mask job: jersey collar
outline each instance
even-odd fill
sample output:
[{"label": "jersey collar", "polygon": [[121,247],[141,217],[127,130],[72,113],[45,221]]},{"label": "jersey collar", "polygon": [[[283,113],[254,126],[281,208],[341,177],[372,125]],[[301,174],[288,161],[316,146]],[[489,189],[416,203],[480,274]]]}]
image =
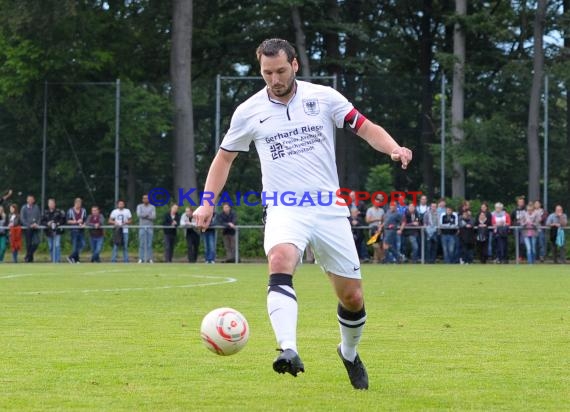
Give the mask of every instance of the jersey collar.
[{"label": "jersey collar", "polygon": [[273,103],[285,106],[287,106],[292,102],[296,95],[298,90],[299,85],[296,79],[295,81],[294,90],[293,94],[287,103],[282,102],[272,98],[269,93],[269,89],[270,88],[266,87],[266,91],[267,95],[269,101]]}]

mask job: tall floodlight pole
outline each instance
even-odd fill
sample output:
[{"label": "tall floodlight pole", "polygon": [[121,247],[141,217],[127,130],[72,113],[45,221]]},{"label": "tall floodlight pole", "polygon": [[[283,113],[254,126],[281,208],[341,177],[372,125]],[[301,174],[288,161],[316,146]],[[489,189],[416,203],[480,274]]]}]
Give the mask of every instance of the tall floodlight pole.
[{"label": "tall floodlight pole", "polygon": [[446,78],[444,73],[442,71],[441,86],[441,124],[441,155],[440,163],[441,161],[440,170],[440,179],[441,197],[444,198],[445,196],[445,139],[446,118],[445,109],[445,94]]},{"label": "tall floodlight pole", "polygon": [[543,206],[544,210],[548,210],[548,145],[549,141],[548,118],[548,100],[549,96],[548,83],[548,75],[545,75],[544,82],[544,147],[544,162],[543,171],[544,175],[543,190]]},{"label": "tall floodlight pole", "polygon": [[118,202],[119,196],[119,169],[120,151],[119,147],[120,125],[120,79],[116,79],[116,91],[115,126],[115,180],[114,184],[115,184],[114,198],[115,204]]},{"label": "tall floodlight pole", "polygon": [[41,191],[41,210],[45,209],[46,183],[47,157],[47,121],[48,99],[48,83],[47,79],[44,83],[44,107],[43,116],[42,149],[42,168]]}]

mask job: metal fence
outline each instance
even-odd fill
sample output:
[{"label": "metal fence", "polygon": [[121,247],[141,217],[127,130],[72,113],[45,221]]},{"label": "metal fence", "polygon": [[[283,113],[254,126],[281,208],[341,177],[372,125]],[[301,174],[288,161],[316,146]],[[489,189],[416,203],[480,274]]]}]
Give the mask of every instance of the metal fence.
[{"label": "metal fence", "polygon": [[[244,231],[255,230],[260,232],[259,237],[259,247],[262,248],[262,237],[263,225],[235,225],[235,248],[234,263],[238,263],[241,261],[240,248],[240,236]],[[426,226],[419,226],[415,227],[405,227],[406,230],[416,230],[420,231],[419,239],[420,259],[421,264],[426,264]],[[128,229],[132,229],[135,234],[135,229],[144,228],[152,228],[153,230],[170,229],[174,228],[171,226],[156,225],[150,226],[128,225]],[[510,226],[511,233],[509,235],[510,238],[519,239],[522,230],[528,229],[521,226]],[[521,246],[519,241],[514,241],[514,252],[515,264],[519,264],[519,259],[521,256]],[[104,225],[99,227],[108,233],[117,228],[117,226],[109,225]],[[356,226],[351,229],[362,230],[365,234],[370,230],[370,226]],[[58,227],[65,230],[78,229],[78,226],[63,225]],[[179,231],[189,229],[193,230],[191,226],[177,226],[175,229]],[[219,231],[224,229],[224,226],[211,226],[211,228],[216,230],[216,236]],[[550,226],[543,226],[536,228],[546,232],[552,229]],[[38,226],[34,229],[43,232],[49,227],[43,226]],[[86,226],[81,229],[87,232],[94,229]],[[9,227],[5,226],[0,226],[0,230],[5,230],[8,232]],[[546,252],[548,252],[548,240],[545,240],[546,246]],[[459,227],[446,227],[446,229],[459,229]],[[255,257],[263,260],[264,256],[260,255]],[[570,229],[570,225],[562,228],[564,230]],[[20,226],[24,231],[28,227]],[[495,229],[491,225],[488,230]],[[131,246],[135,242],[130,242]],[[25,245],[22,245],[22,251]],[[218,243],[216,237],[216,245]]]}]

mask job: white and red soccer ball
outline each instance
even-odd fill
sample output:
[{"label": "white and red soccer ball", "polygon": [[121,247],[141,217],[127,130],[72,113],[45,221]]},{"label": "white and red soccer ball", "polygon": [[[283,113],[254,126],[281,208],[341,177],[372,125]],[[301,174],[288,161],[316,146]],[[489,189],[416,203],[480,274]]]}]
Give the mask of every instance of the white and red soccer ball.
[{"label": "white and red soccer ball", "polygon": [[241,313],[234,309],[225,307],[227,308],[217,308],[208,313],[203,319],[201,325],[201,337],[204,344],[209,350],[219,355],[225,356],[234,354],[240,351],[247,343],[249,336],[249,326],[247,321]]}]

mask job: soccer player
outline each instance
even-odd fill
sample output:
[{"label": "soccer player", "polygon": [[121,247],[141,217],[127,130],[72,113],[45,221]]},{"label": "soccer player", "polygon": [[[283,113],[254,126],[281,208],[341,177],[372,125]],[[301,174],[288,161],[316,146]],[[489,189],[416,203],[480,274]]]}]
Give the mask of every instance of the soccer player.
[{"label": "soccer player", "polygon": [[[335,202],[325,207],[319,197],[323,193],[335,193],[339,188],[335,157],[334,136],[335,127],[346,127],[369,143],[375,149],[391,156],[392,160],[401,162],[404,169],[412,159],[412,153],[409,149],[399,146],[384,129],[368,120],[340,94],[331,88],[296,80],[296,73],[299,67],[294,49],[286,40],[270,39],[262,42],[256,52],[266,87],[241,104],[233,115],[229,129],[210,167],[204,190],[214,193],[217,199],[226,182],[231,165],[238,153],[248,151],[251,141],[255,144],[261,163],[263,191],[270,196],[264,200],[267,207],[264,247],[269,262],[269,280],[267,302],[269,317],[281,351],[272,368],[279,373],[287,372],[295,376],[305,368],[298,354],[296,334],[298,308],[296,294],[293,285],[293,274],[307,245],[311,245],[319,262],[329,277],[339,300],[337,312],[342,337],[337,351],[347,371],[352,385],[357,389],[368,389],[368,374],[356,351],[366,319],[361,280],[360,264],[348,220],[348,208]],[[297,200],[309,191],[314,204],[299,206],[287,206],[277,201],[284,191],[296,193]],[[214,206],[205,203],[195,211],[196,225],[204,230],[211,222]]]}]

